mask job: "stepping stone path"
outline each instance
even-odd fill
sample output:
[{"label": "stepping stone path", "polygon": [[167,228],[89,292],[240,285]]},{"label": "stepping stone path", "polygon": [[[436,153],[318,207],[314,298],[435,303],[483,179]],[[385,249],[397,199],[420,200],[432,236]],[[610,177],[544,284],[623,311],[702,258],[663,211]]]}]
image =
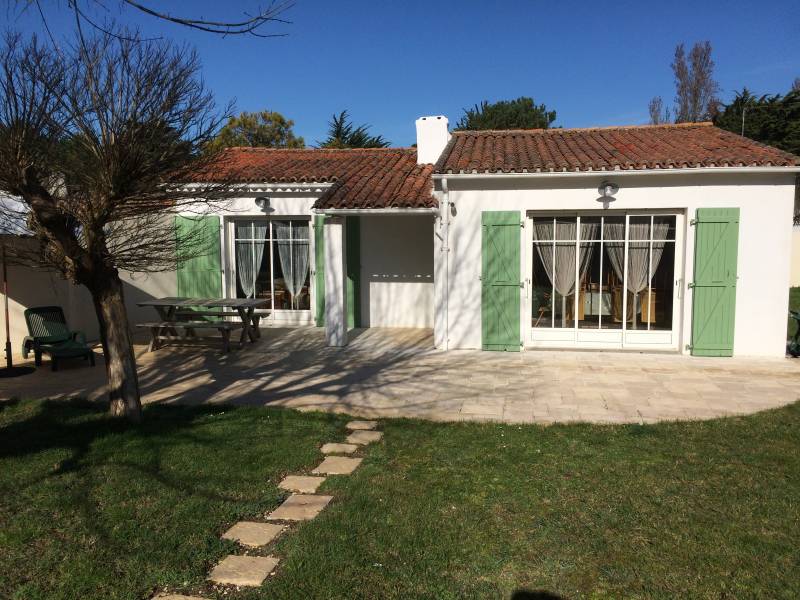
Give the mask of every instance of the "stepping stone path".
[{"label": "stepping stone path", "polygon": [[358,449],[358,446],[354,444],[340,443],[327,443],[322,446],[321,450],[323,454],[350,454],[354,452]]},{"label": "stepping stone path", "polygon": [[289,475],[284,478],[278,485],[279,488],[289,491],[310,494],[315,493],[318,488],[326,479],[326,477]]},{"label": "stepping stone path", "polygon": [[255,548],[266,545],[274,539],[283,531],[283,526],[274,524],[257,522],[242,521],[237,523],[221,536],[224,539],[228,539],[236,541],[243,545]]},{"label": "stepping stone path", "polygon": [[327,505],[332,500],[332,496],[296,494],[292,494],[276,509],[269,514],[267,518],[270,520],[281,520],[298,521],[314,519]]},{"label": "stepping stone path", "polygon": [[338,456],[329,456],[324,459],[322,463],[311,472],[315,474],[338,475],[347,475],[353,472],[362,462],[362,458],[354,458]]},{"label": "stepping stone path", "polygon": [[377,421],[368,421],[357,420],[349,422],[345,427],[350,430],[372,430],[376,429],[377,425]]},{"label": "stepping stone path", "polygon": [[257,556],[243,556],[229,555],[214,568],[209,576],[209,580],[217,584],[226,584],[240,586],[260,586],[266,578],[274,569],[279,562],[278,558],[270,556],[265,557]]},{"label": "stepping stone path", "polygon": [[365,445],[374,442],[379,441],[383,435],[382,432],[362,430],[357,430],[350,434],[346,439],[347,442],[353,444]]},{"label": "stepping stone path", "polygon": [[[267,521],[306,521],[314,518],[331,502],[332,496],[316,494],[317,489],[327,478],[322,476],[288,475],[278,485],[281,489],[293,492],[280,506],[267,515]],[[377,421],[355,420],[347,423],[346,428],[351,432],[344,443],[326,443],[320,448],[325,457],[322,463],[311,471],[313,475],[346,475],[352,473],[364,459],[345,456],[330,456],[340,454],[353,454],[361,446],[380,440],[383,434],[377,430]],[[259,587],[274,570],[281,559],[271,556],[247,556],[229,555],[213,568],[208,579],[216,584]],[[233,540],[244,546],[255,548],[266,546],[285,530],[285,525],[250,521],[240,521],[225,532],[221,538]],[[203,600],[202,598],[177,594],[161,594],[153,600]]]}]

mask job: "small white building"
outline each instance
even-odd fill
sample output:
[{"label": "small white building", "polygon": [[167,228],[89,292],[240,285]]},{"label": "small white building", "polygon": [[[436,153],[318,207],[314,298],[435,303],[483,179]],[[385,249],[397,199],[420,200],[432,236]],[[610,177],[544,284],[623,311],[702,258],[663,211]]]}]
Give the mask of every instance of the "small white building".
[{"label": "small white building", "polygon": [[439,288],[442,306],[436,330],[437,345],[452,348],[602,348],[664,350],[710,356],[784,356],[795,184],[799,158],[705,124],[678,125],[575,130],[456,132],[438,161],[434,177],[442,206],[441,219],[444,280]]},{"label": "small white building", "polygon": [[584,348],[681,352],[709,356],[785,356],[795,182],[800,169],[800,158],[705,124],[580,129],[450,132],[444,116],[417,119],[417,148],[348,150],[231,148],[221,158],[220,171],[247,186],[223,212],[200,218],[216,242],[207,255],[184,264],[178,273],[124,277],[133,322],[153,317],[134,303],[151,296],[258,297],[268,302],[271,326],[325,326],[328,345],[346,346],[351,327],[431,327],[436,348],[516,351],[539,348]]}]

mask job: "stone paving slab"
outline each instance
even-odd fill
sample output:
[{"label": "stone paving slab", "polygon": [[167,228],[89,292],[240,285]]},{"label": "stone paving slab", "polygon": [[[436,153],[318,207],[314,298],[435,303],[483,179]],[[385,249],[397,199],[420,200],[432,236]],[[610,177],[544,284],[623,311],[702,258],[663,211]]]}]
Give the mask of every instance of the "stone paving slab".
[{"label": "stone paving slab", "polygon": [[318,495],[292,494],[276,509],[269,514],[267,518],[270,520],[280,520],[299,521],[314,519],[328,504],[332,500],[332,496]]},{"label": "stone paving slab", "polygon": [[362,462],[362,458],[356,458],[337,456],[327,456],[319,466],[312,470],[313,474],[336,475],[347,475],[352,473]]},{"label": "stone paving slab", "polygon": [[256,587],[260,586],[266,578],[275,568],[279,562],[278,558],[270,556],[265,557],[257,556],[243,556],[229,555],[213,568],[208,579],[217,584]]},{"label": "stone paving slab", "polygon": [[346,428],[350,430],[374,430],[377,426],[377,421],[355,420],[347,423]]},{"label": "stone paving slab", "polygon": [[278,485],[279,488],[289,491],[311,494],[314,494],[319,487],[326,479],[326,477],[314,476],[306,476],[288,475]]},{"label": "stone paving slab", "polygon": [[358,445],[354,444],[342,443],[327,443],[322,446],[321,450],[323,454],[350,454],[354,452],[358,449]]},{"label": "stone paving slab", "polygon": [[363,445],[378,441],[380,440],[383,434],[382,432],[360,430],[362,431],[355,431],[346,438],[347,443]]},{"label": "stone paving slab", "polygon": [[247,521],[240,521],[234,525],[222,535],[222,538],[232,540],[249,547],[258,547],[263,546],[269,543],[279,535],[284,530],[281,525],[266,523]]}]

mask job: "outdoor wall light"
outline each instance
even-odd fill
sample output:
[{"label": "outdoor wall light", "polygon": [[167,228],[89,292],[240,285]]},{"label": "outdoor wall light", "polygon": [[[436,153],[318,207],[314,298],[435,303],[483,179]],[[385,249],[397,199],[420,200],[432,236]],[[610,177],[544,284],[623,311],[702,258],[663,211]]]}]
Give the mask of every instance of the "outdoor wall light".
[{"label": "outdoor wall light", "polygon": [[270,199],[267,197],[257,197],[255,200],[255,204],[261,209],[265,211],[269,210],[270,206]]},{"label": "outdoor wall light", "polygon": [[608,208],[609,204],[615,200],[614,196],[619,189],[618,185],[608,181],[603,181],[598,189],[600,196],[596,200],[603,203],[604,208]]}]

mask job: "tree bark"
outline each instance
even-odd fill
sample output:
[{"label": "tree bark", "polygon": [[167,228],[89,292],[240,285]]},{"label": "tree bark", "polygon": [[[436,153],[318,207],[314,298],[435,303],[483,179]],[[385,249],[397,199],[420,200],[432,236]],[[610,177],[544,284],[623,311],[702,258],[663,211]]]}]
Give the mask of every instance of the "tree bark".
[{"label": "tree bark", "polygon": [[98,319],[105,358],[111,414],[115,416],[123,416],[138,424],[142,418],[140,395],[136,362],[124,299],[122,282],[117,271],[105,272],[100,282],[88,287],[92,294]]}]

